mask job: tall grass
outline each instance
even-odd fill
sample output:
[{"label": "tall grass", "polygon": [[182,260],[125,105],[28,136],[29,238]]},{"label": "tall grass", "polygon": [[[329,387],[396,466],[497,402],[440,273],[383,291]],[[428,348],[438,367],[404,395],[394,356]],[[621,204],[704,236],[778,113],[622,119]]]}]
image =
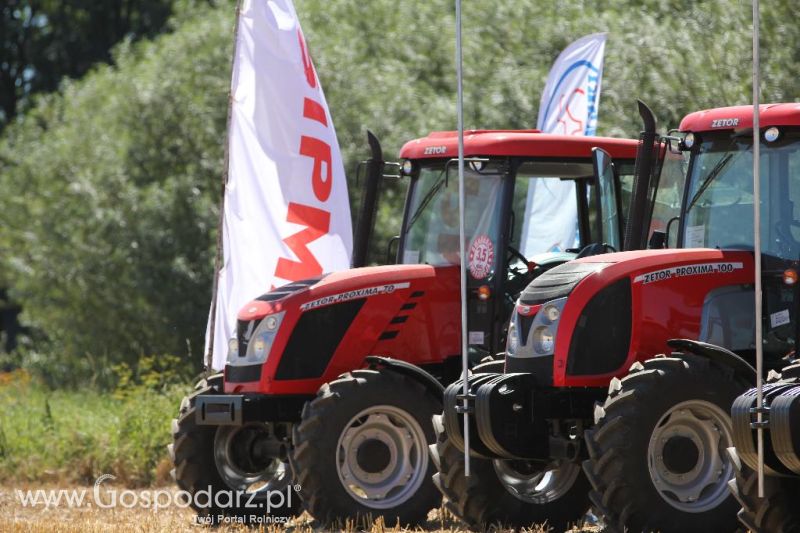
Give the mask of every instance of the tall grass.
[{"label": "tall grass", "polygon": [[186,386],[170,385],[157,389],[135,383],[112,392],[103,392],[90,388],[83,390],[52,390],[21,369],[10,373],[0,374],[0,483],[15,481],[59,481],[90,483],[102,474],[113,474],[119,482],[131,486],[139,486],[165,481],[169,469],[166,445],[171,441],[170,422],[177,410]]}]

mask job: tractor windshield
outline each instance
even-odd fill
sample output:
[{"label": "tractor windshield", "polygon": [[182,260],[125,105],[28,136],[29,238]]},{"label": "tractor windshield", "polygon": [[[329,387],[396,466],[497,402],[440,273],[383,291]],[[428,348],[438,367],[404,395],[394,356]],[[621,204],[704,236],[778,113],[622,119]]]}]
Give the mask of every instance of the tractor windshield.
[{"label": "tractor windshield", "polygon": [[[406,264],[424,263],[436,266],[455,265],[459,264],[458,248],[459,230],[458,203],[458,176],[454,165],[448,170],[444,161],[422,166],[413,187],[409,204],[408,219],[404,231],[402,262]],[[465,227],[468,243],[479,239],[488,245],[480,250],[487,255],[484,259],[488,275],[495,270],[493,248],[493,243],[497,243],[500,226],[500,210],[498,208],[505,170],[499,162],[469,163],[465,165]]]},{"label": "tractor windshield", "polygon": [[[721,133],[707,134],[693,153],[686,202],[686,210],[682,233],[683,247],[706,247],[726,249],[753,249],[753,157],[751,137]],[[761,188],[762,208],[761,234],[763,253],[782,259],[798,259],[800,255],[800,132],[784,131],[778,140],[771,143],[761,142]]]}]

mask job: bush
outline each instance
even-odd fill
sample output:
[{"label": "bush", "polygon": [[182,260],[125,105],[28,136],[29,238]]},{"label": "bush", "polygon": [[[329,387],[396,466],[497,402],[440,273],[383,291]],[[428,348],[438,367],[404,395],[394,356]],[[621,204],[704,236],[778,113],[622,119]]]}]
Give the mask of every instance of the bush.
[{"label": "bush", "polygon": [[0,189],[4,190],[0,210],[0,265],[24,311],[21,319],[47,336],[25,357],[36,366],[51,367],[58,378],[82,380],[86,371],[104,373],[114,362],[134,363],[140,356],[167,353],[180,354],[182,364],[200,365],[205,321],[210,297],[222,162],[233,13],[228,9],[200,9],[175,32],[148,43],[120,46],[115,53],[115,66],[100,67],[78,82],[65,81],[59,93],[39,98],[38,104],[18,125],[8,128],[0,148]]},{"label": "bush", "polygon": [[80,391],[51,390],[22,370],[0,375],[0,408],[4,414],[0,429],[0,483],[27,481],[57,481],[90,483],[103,474],[113,474],[119,482],[135,487],[165,481],[168,470],[166,447],[171,441],[170,420],[175,414],[186,387],[173,384],[155,390],[142,385],[129,386],[115,394],[103,393],[88,387]]}]

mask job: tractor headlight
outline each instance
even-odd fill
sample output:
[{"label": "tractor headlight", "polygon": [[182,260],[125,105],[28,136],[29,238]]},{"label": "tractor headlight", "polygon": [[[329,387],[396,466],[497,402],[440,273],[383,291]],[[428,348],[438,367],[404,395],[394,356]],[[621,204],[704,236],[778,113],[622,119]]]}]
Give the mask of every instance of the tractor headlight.
[{"label": "tractor headlight", "polygon": [[551,323],[555,322],[559,319],[561,311],[558,306],[554,305],[551,303],[543,307],[542,312],[545,319]]},{"label": "tractor headlight", "polygon": [[513,318],[509,326],[507,339],[507,351],[512,354],[515,353],[519,345],[519,338],[517,332],[517,328]]},{"label": "tractor headlight", "polygon": [[552,354],[554,351],[554,343],[555,337],[553,332],[548,326],[538,326],[533,332],[533,339],[532,337],[534,351],[539,354]]},{"label": "tractor headlight", "polygon": [[263,363],[267,358],[269,354],[284,316],[285,312],[282,312],[274,314],[268,315],[262,319],[252,336],[247,349],[246,359],[248,364]]},{"label": "tractor headlight", "polygon": [[229,341],[228,364],[235,365],[249,365],[262,363],[266,361],[276,337],[285,312],[268,315],[260,320],[252,334],[248,337],[243,338],[243,345],[247,345],[246,353],[240,353],[238,340],[234,337]]},{"label": "tractor headlight", "polygon": [[534,317],[531,326],[527,333],[527,342],[523,343],[527,346],[528,357],[536,357],[549,355],[553,355],[555,350],[555,341],[564,306],[567,301],[567,297],[563,297],[543,304]]},{"label": "tractor headlight", "polygon": [[767,129],[764,133],[764,137],[767,142],[775,142],[779,138],[781,133],[779,129],[773,126]]},{"label": "tractor headlight", "polygon": [[238,347],[238,338],[234,337],[228,340],[228,360],[231,361],[235,360],[239,356]]}]

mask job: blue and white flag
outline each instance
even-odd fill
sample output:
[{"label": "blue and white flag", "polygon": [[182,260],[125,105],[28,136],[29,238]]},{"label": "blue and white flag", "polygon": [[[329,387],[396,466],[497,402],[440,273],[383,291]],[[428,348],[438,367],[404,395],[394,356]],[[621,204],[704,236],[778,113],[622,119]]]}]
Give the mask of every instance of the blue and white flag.
[{"label": "blue and white flag", "polygon": [[[537,127],[541,132],[568,135],[594,135],[596,131],[606,36],[604,32],[583,37],[572,43],[559,55],[550,71],[541,99]],[[542,252],[563,250],[577,245],[577,207],[574,182],[538,179],[529,185],[522,235],[521,252],[529,257]]]}]

